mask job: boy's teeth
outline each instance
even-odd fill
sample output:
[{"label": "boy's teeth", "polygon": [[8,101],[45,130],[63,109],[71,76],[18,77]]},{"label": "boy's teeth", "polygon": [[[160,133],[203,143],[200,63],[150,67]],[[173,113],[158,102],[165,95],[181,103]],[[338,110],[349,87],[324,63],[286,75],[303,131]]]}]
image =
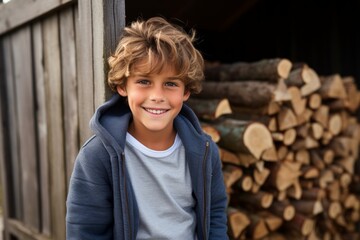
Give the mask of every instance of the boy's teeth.
[{"label": "boy's teeth", "polygon": [[155,114],[160,114],[166,112],[166,110],[159,110],[149,109],[145,109],[149,112]]}]

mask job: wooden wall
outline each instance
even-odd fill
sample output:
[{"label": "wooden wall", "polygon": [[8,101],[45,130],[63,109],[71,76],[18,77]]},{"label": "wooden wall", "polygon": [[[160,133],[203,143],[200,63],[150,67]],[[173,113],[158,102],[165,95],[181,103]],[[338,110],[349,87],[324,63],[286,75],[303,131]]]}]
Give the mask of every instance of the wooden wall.
[{"label": "wooden wall", "polygon": [[17,0],[4,4],[0,4],[0,114],[1,120],[0,133],[0,168],[3,190],[4,226],[4,239],[65,239],[65,223],[67,187],[75,158],[80,147],[91,134],[88,125],[95,108],[105,101],[110,93],[106,86],[106,58],[115,47],[116,42],[125,23],[124,0]]}]

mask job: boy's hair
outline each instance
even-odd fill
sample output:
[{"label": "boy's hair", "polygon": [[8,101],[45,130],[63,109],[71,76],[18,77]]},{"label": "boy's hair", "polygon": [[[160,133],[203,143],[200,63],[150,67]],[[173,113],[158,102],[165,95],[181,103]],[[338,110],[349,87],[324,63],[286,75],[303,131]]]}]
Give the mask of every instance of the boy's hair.
[{"label": "boy's hair", "polygon": [[146,21],[138,20],[134,22],[129,26],[124,28],[123,34],[121,38],[114,54],[108,58],[109,67],[108,80],[108,84],[114,92],[118,85],[125,86],[126,80],[132,73],[134,65],[144,60],[149,64],[149,72],[141,74],[148,74],[159,73],[164,67],[169,65],[174,68],[178,78],[184,82],[186,91],[190,91],[190,93],[199,93],[201,90],[201,82],[204,78],[204,61],[202,56],[198,50],[192,45],[195,37],[195,31],[189,35],[179,26],[171,24],[164,19],[159,17],[154,17]]}]

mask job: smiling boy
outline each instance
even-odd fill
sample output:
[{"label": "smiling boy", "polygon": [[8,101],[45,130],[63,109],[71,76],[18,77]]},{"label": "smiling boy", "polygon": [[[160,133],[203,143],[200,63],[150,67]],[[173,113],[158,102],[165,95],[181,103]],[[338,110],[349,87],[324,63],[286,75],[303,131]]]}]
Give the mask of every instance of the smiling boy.
[{"label": "smiling boy", "polygon": [[203,58],[193,45],[194,35],[190,36],[177,26],[172,25],[162,18],[152,18],[146,21],[137,21],[125,28],[116,51],[109,59],[110,70],[108,78],[109,86],[117,93],[108,101],[98,108],[91,122],[91,126],[95,134],[80,150],[71,179],[67,202],[67,239],[95,240],[110,239],[177,239],[181,240],[220,239],[227,239],[226,208],[227,201],[217,146],[201,129],[198,119],[190,108],[183,104],[189,98],[190,94],[199,92],[203,78]]}]

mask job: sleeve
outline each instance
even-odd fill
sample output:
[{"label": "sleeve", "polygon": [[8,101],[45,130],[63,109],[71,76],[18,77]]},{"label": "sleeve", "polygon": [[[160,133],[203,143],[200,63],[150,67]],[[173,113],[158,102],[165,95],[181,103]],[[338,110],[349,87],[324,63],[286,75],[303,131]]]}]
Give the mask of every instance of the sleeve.
[{"label": "sleeve", "polygon": [[227,196],[221,166],[221,162],[218,151],[218,148],[214,142],[213,145],[213,149],[215,149],[213,155],[213,170],[212,175],[211,196],[210,227],[209,240],[224,240],[228,239],[227,230],[227,217],[226,213],[227,207]]},{"label": "sleeve", "polygon": [[[102,161],[104,157],[104,153],[109,157],[105,150],[101,151],[94,151],[94,146],[85,145],[80,151],[75,163],[74,169],[70,181],[69,190],[67,198],[66,231],[66,240],[91,240],[95,239],[100,240],[108,240],[113,239],[113,217],[112,190],[108,173]],[[103,153],[101,158],[101,152]]]}]

